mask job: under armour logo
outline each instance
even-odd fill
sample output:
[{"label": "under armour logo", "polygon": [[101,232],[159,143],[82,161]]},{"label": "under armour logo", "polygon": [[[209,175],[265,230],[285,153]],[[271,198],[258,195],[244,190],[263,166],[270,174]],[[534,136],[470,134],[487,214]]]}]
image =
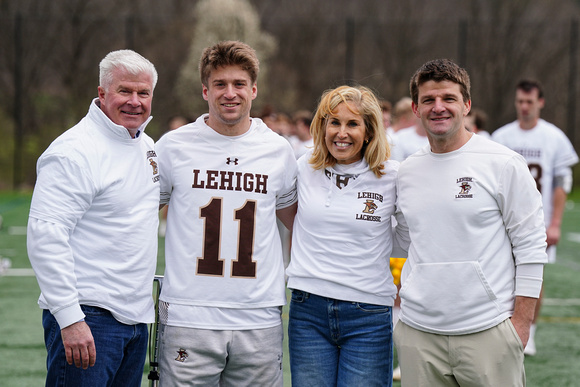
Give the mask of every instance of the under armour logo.
[{"label": "under armour logo", "polygon": [[231,165],[229,164],[234,163],[234,165],[238,165],[238,158],[230,159],[232,158],[228,157],[226,163],[226,164]]}]

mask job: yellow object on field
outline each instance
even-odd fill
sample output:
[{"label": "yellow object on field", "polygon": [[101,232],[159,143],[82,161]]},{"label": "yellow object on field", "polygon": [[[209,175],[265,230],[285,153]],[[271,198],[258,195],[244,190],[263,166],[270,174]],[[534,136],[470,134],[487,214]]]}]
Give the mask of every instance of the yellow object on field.
[{"label": "yellow object on field", "polygon": [[398,286],[400,283],[400,278],[402,269],[404,264],[406,260],[406,258],[395,258],[391,257],[390,260],[390,267],[394,280],[394,284]]}]

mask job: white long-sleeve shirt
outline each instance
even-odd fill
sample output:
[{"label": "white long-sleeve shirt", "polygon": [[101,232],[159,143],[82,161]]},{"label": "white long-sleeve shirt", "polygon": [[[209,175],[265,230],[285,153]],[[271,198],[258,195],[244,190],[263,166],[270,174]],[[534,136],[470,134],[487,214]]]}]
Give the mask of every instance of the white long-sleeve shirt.
[{"label": "white long-sleeve shirt", "polygon": [[76,125],[57,138],[41,156],[37,163],[37,180],[31,204],[27,240],[28,254],[42,293],[39,300],[40,307],[51,311],[62,329],[85,317],[79,305],[91,305],[109,310],[118,321],[129,324],[154,322],[152,286],[156,263],[159,190],[159,174],[153,141],[142,132],[150,119],[141,126],[138,137],[133,139],[125,128],[112,123],[98,106],[96,98],[91,104],[87,115]]},{"label": "white long-sleeve shirt", "polygon": [[410,157],[400,165],[398,183],[400,209],[408,225],[411,239],[408,258],[402,271],[400,296],[402,301],[400,319],[418,330],[447,335],[473,333],[493,327],[512,315],[516,296],[538,297],[541,289],[543,266],[546,261],[546,241],[541,197],[522,157],[505,147],[480,136],[473,136],[464,146],[455,151],[442,154],[431,153],[428,146]]}]

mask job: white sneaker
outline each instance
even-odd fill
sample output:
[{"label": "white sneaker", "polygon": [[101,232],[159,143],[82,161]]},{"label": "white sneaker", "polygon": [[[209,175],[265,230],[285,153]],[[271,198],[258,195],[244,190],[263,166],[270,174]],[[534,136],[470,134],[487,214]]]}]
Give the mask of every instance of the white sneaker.
[{"label": "white sneaker", "polygon": [[526,346],[524,350],[524,355],[529,356],[535,356],[536,354],[536,347],[535,343],[534,336],[531,335]]},{"label": "white sneaker", "polygon": [[0,257],[0,276],[5,274],[11,267],[12,262],[11,261],[10,259]]},{"label": "white sneaker", "polygon": [[528,341],[526,346],[524,350],[524,355],[528,356],[532,356],[536,355],[535,335],[537,326],[536,324],[532,324],[530,327],[530,332]]},{"label": "white sneaker", "polygon": [[401,371],[400,366],[397,366],[393,371],[393,380],[396,381],[400,381],[401,379]]}]

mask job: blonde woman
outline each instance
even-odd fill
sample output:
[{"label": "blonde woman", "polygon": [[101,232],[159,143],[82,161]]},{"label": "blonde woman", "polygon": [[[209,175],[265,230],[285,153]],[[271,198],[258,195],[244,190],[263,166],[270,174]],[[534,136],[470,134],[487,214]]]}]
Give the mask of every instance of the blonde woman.
[{"label": "blonde woman", "polygon": [[[392,382],[392,308],[397,291],[388,265],[395,239],[407,238],[402,224],[393,238],[391,218],[395,211],[398,162],[389,161],[389,148],[384,129],[380,104],[372,91],[364,87],[341,86],[323,94],[311,126],[314,148],[298,160],[298,210],[294,222],[291,263],[287,271],[289,277],[288,286],[292,291],[289,326],[289,342],[292,384],[296,386],[314,385],[319,386],[390,386]],[[395,249],[395,256],[405,256],[406,252]]]}]

